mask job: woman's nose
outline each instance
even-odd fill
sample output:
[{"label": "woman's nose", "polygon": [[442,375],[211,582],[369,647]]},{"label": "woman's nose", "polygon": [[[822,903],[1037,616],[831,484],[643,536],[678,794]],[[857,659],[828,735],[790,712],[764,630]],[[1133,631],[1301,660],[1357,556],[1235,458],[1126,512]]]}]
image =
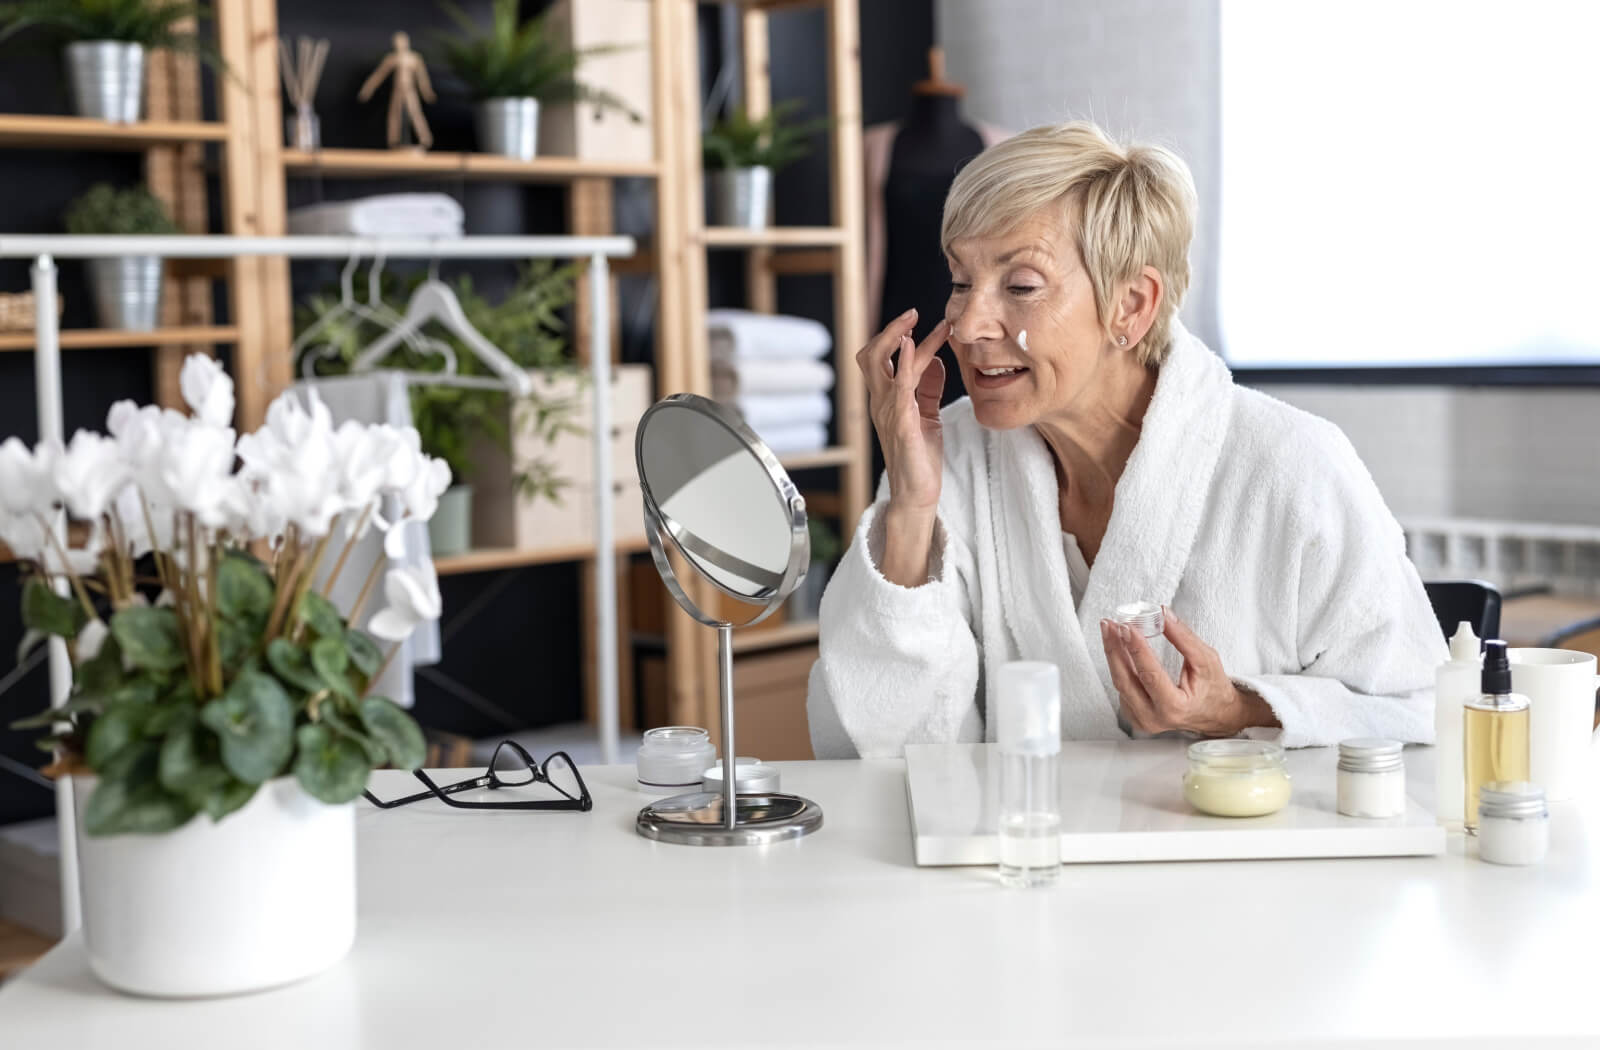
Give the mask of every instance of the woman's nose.
[{"label": "woman's nose", "polygon": [[973,293],[964,297],[965,301],[959,304],[953,296],[947,305],[946,318],[950,322],[952,337],[958,342],[970,344],[1003,338],[1004,329],[998,314],[989,297]]}]

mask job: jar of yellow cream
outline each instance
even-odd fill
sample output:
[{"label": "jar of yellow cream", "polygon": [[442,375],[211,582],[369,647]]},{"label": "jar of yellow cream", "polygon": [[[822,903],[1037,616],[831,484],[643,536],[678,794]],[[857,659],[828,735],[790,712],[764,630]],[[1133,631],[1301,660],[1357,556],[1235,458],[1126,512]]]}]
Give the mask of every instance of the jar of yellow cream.
[{"label": "jar of yellow cream", "polygon": [[1271,814],[1283,808],[1291,797],[1291,782],[1285,766],[1283,747],[1273,742],[1236,739],[1201,740],[1188,747],[1188,770],[1184,778],[1184,794],[1189,803],[1202,812],[1222,817],[1250,817]]}]

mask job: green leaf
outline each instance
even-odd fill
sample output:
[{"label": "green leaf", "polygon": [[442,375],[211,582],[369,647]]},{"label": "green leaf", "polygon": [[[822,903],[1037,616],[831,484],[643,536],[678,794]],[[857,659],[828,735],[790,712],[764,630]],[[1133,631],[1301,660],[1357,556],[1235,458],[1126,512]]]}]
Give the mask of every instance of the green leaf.
[{"label": "green leaf", "polygon": [[319,800],[332,804],[347,802],[359,796],[365,787],[371,768],[365,752],[357,743],[322,725],[301,725],[296,734],[298,750],[294,771],[299,782],[308,793]]},{"label": "green leaf", "polygon": [[23,730],[49,727],[58,722],[70,720],[70,716],[84,713],[99,714],[105,708],[105,698],[99,695],[85,694],[72,696],[58,708],[47,709],[34,715],[12,722],[10,728],[16,730]]},{"label": "green leaf", "polygon": [[364,632],[351,629],[346,637],[349,660],[363,675],[370,678],[382,663],[382,652],[378,645]]},{"label": "green leaf", "polygon": [[42,578],[37,576],[30,579],[24,590],[22,605],[22,619],[25,627],[51,635],[74,639],[88,621],[87,614],[79,602],[57,594]]},{"label": "green leaf", "polygon": [[223,765],[240,780],[250,784],[259,784],[278,774],[293,752],[293,706],[282,686],[271,676],[254,670],[241,673],[223,696],[204,705],[199,712],[202,723],[214,731],[220,740]]},{"label": "green leaf", "polygon": [[169,731],[161,742],[158,773],[162,786],[168,791],[183,797],[198,808],[202,808],[213,793],[236,780],[220,762],[220,750],[216,736],[199,723],[197,715],[189,708],[186,717]]},{"label": "green leaf", "polygon": [[116,756],[131,745],[141,740],[149,711],[145,705],[123,704],[110,707],[94,721],[88,732],[85,759],[90,768],[99,771],[105,770]]},{"label": "green leaf", "polygon": [[388,755],[383,744],[355,725],[331,701],[318,706],[318,721],[336,733],[349,739],[361,746],[371,764],[378,767],[388,761]]},{"label": "green leaf", "polygon": [[181,667],[185,661],[176,611],[167,607],[131,607],[114,614],[111,621],[111,630],[126,656],[135,666],[154,671],[170,671]]},{"label": "green leaf", "polygon": [[100,771],[100,779],[85,805],[84,828],[88,834],[97,836],[124,833],[161,833],[179,827],[194,816],[196,808],[183,798],[166,790],[159,781],[160,748],[152,741],[121,751],[109,765]]},{"label": "green leaf", "polygon": [[217,567],[217,591],[218,611],[225,617],[241,624],[264,624],[271,611],[275,597],[273,583],[264,566],[254,558],[242,552],[232,551],[223,556]]},{"label": "green leaf", "polygon": [[311,645],[311,662],[321,680],[326,686],[343,695],[353,695],[354,689],[348,677],[349,657],[344,640],[324,637]]},{"label": "green leaf", "polygon": [[412,770],[420,767],[426,758],[426,745],[421,730],[409,714],[389,699],[377,696],[368,696],[361,703],[361,719],[368,732],[383,745],[391,765],[399,769]]},{"label": "green leaf", "polygon": [[335,606],[327,599],[314,591],[308,591],[303,597],[300,607],[300,619],[320,638],[338,639],[343,637],[345,631],[343,620]]},{"label": "green leaf", "polygon": [[264,625],[243,624],[227,619],[218,619],[216,623],[218,645],[222,668],[239,668],[245,663],[254,649]]},{"label": "green leaf", "polygon": [[225,782],[216,787],[201,800],[201,807],[215,822],[242,807],[252,798],[258,789],[258,785],[249,784],[229,776]]},{"label": "green leaf", "polygon": [[20,665],[33,649],[49,637],[46,633],[32,628],[27,628],[16,650],[15,662]]},{"label": "green leaf", "polygon": [[103,640],[99,651],[93,658],[79,663],[74,672],[75,684],[82,693],[110,693],[122,683],[124,676],[121,646],[113,635],[107,634]]},{"label": "green leaf", "polygon": [[270,643],[267,650],[267,661],[273,670],[285,683],[310,693],[318,692],[325,686],[312,667],[308,652],[286,639],[278,638]]}]

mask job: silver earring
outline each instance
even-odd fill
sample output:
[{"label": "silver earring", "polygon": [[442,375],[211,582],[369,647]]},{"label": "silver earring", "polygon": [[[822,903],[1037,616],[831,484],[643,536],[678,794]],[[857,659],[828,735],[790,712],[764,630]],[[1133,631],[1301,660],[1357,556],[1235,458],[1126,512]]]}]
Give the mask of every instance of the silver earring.
[{"label": "silver earring", "polygon": [[1117,342],[1119,346],[1126,346],[1128,341],[1126,335],[1119,337]]}]

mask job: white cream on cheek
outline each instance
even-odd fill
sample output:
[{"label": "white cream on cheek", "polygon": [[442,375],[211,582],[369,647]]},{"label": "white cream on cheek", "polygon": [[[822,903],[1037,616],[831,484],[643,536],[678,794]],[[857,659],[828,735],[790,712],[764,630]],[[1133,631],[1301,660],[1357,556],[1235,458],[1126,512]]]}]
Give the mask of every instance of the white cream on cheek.
[{"label": "white cream on cheek", "polygon": [[1020,349],[1025,353],[1029,352],[1026,329],[1019,331],[1017,342]]}]

